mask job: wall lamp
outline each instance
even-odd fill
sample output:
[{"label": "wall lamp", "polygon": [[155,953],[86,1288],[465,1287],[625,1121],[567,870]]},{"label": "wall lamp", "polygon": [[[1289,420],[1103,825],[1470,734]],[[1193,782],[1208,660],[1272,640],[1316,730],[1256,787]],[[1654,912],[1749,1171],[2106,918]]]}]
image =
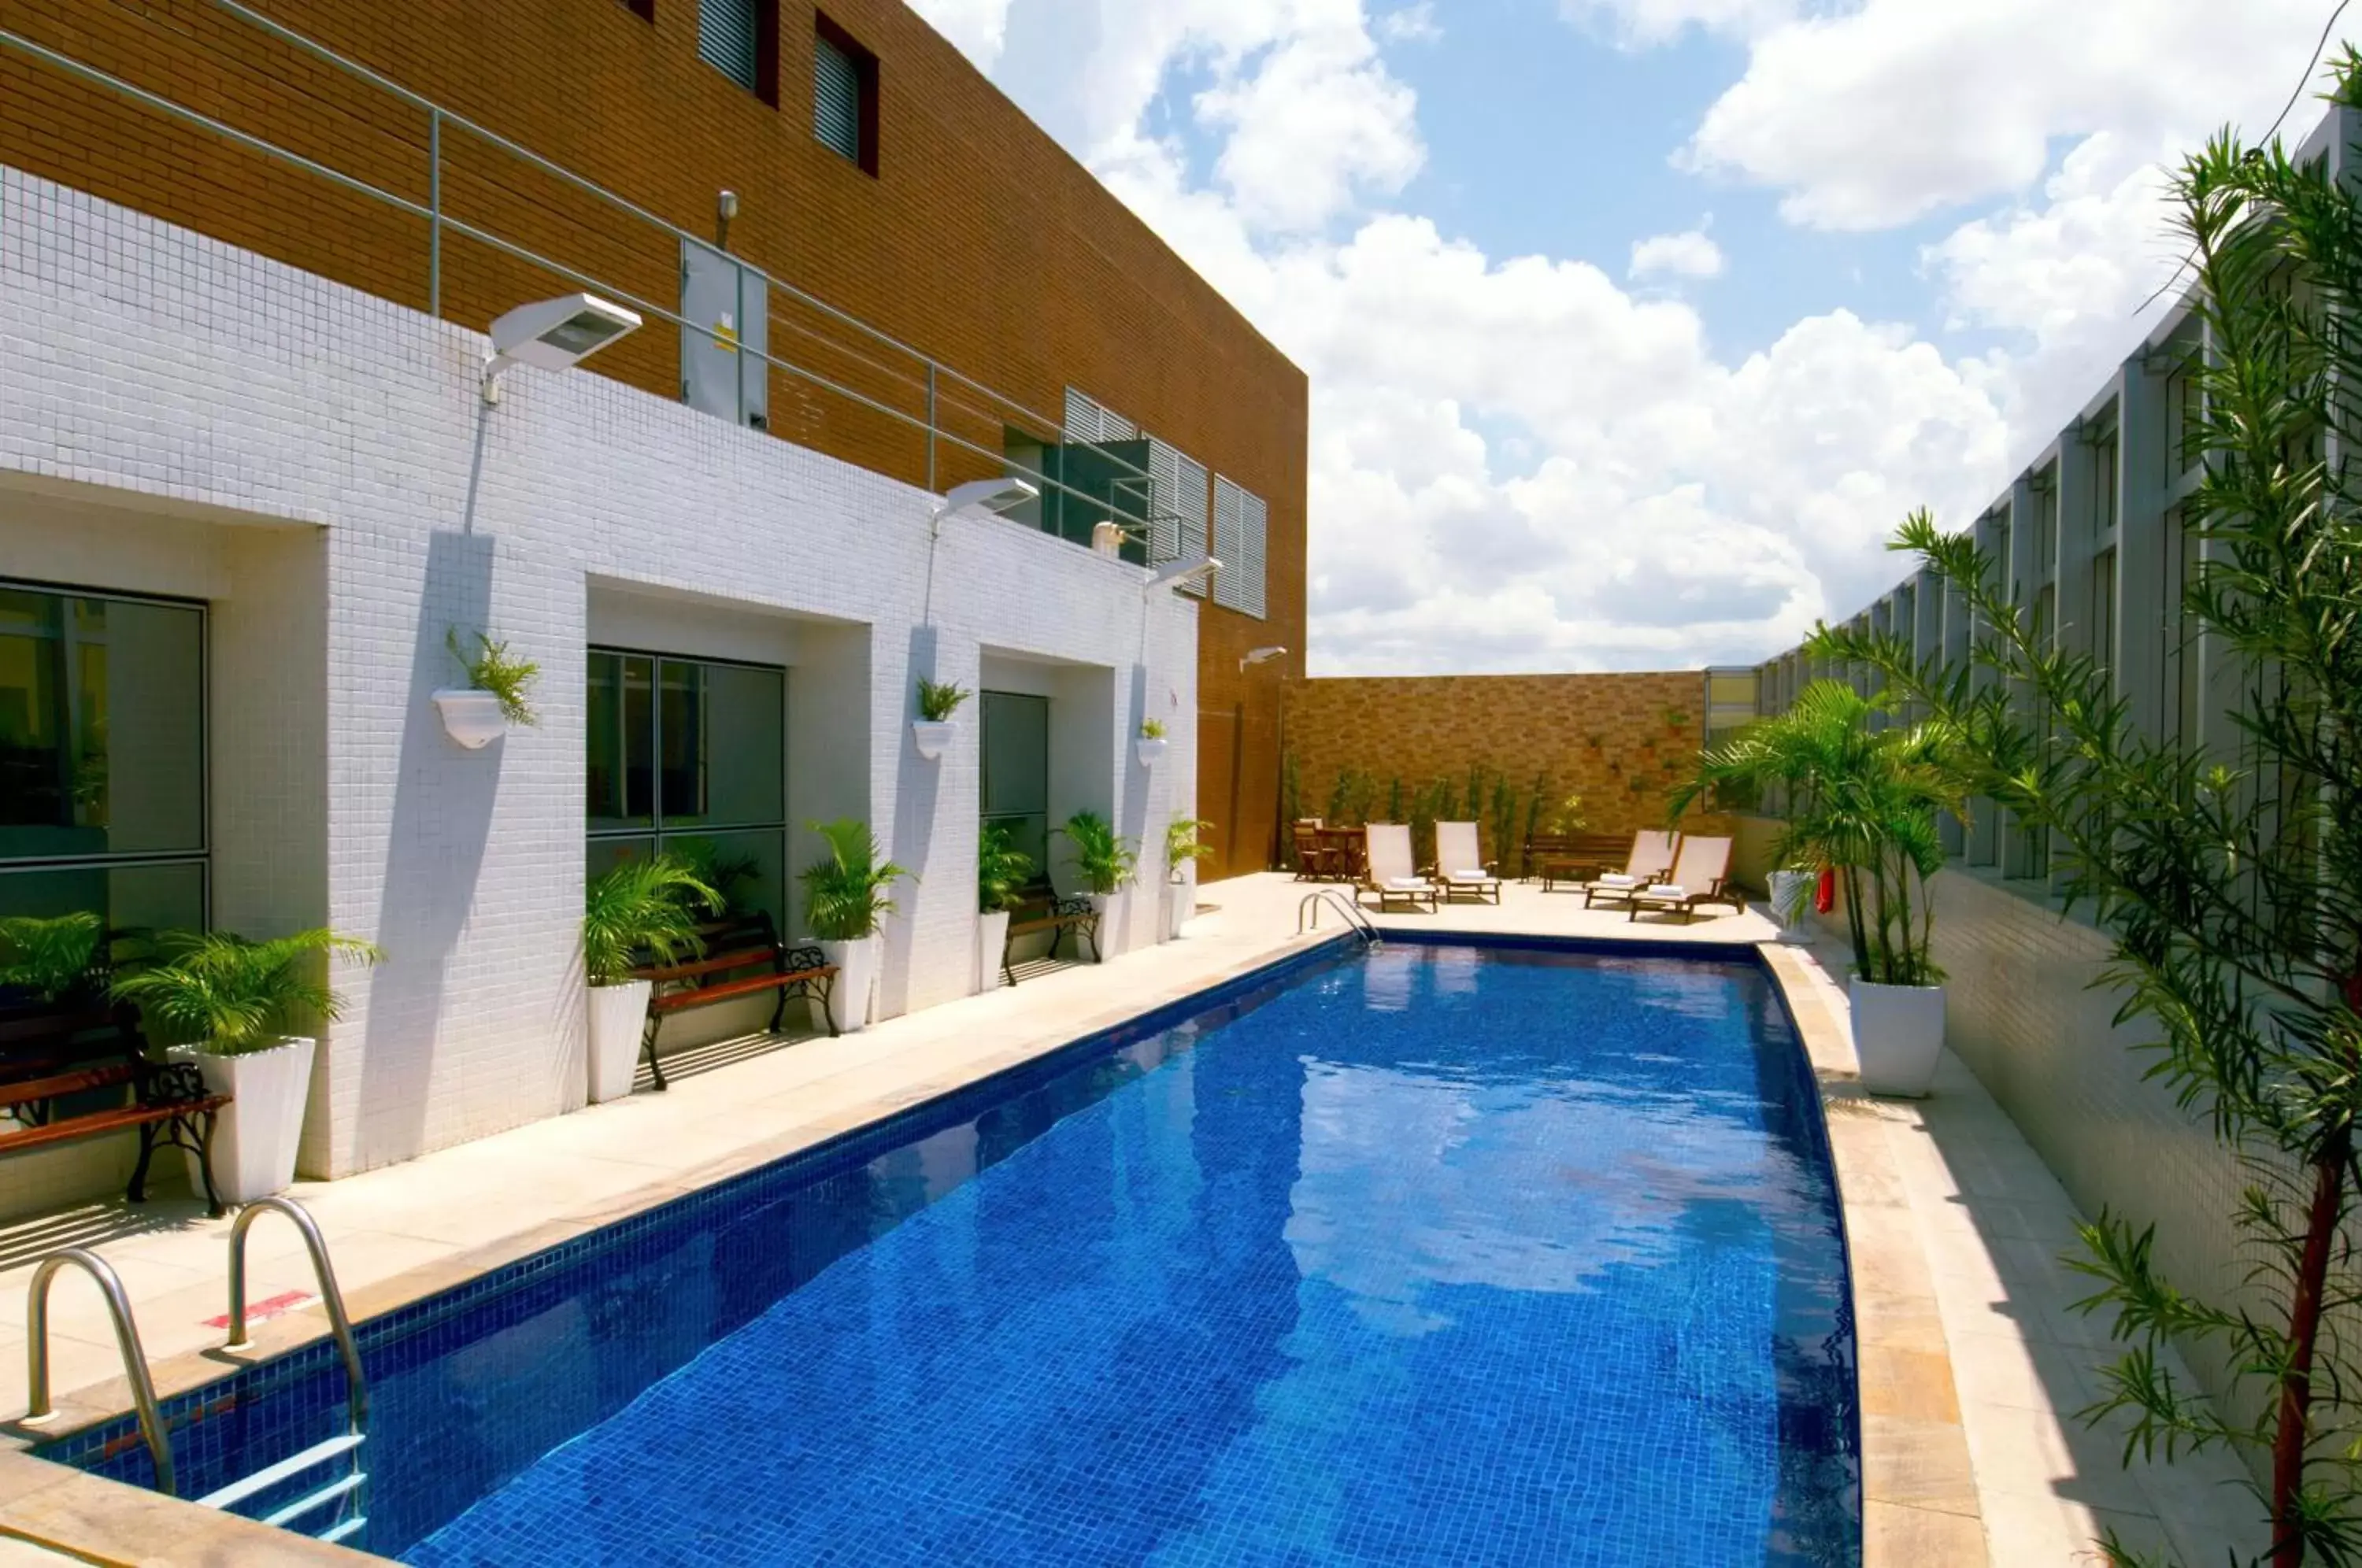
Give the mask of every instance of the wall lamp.
[{"label": "wall lamp", "polygon": [[1156,569],[1146,580],[1146,588],[1153,589],[1163,586],[1179,588],[1194,581],[1204,581],[1221,569],[1223,562],[1209,556],[1193,562],[1176,562]]},{"label": "wall lamp", "polygon": [[1286,646],[1267,646],[1250,650],[1239,661],[1239,669],[1242,674],[1248,668],[1266,662],[1272,659],[1285,657],[1289,651]]},{"label": "wall lamp", "polygon": [[495,352],[485,363],[480,388],[487,405],[500,402],[499,378],[512,366],[522,364],[550,370],[564,370],[642,326],[642,317],[625,307],[587,293],[577,293],[515,307],[492,322],[489,330]]},{"label": "wall lamp", "polygon": [[930,521],[938,537],[942,522],[955,513],[977,509],[988,515],[1001,514],[1039,497],[1039,488],[1025,480],[1013,477],[970,481],[955,487],[940,499]]}]

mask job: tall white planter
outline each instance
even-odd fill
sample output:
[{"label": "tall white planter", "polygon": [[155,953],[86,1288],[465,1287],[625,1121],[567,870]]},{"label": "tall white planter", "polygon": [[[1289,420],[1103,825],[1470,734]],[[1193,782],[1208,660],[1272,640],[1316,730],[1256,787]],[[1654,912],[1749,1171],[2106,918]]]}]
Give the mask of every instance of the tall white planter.
[{"label": "tall white planter", "polygon": [[1003,981],[1002,969],[1010,916],[1010,911],[980,912],[977,928],[973,989],[979,992],[1001,988]]},{"label": "tall white planter", "polygon": [[1185,924],[1193,916],[1195,901],[1195,886],[1193,880],[1184,880],[1166,884],[1164,900],[1165,922],[1162,940],[1178,939]]},{"label": "tall white planter", "polygon": [[823,941],[819,944],[828,962],[838,966],[829,1001],[829,1014],[838,1032],[855,1032],[867,1025],[877,975],[878,939],[873,935],[850,941]]},{"label": "tall white planter", "polygon": [[[220,1111],[211,1144],[214,1186],[226,1203],[244,1203],[284,1190],[293,1178],[316,1042],[311,1037],[286,1037],[276,1046],[235,1055],[219,1055],[183,1046],[171,1048],[169,1059],[195,1065],[209,1092],[234,1097]],[[193,1191],[202,1196],[205,1187],[195,1154],[184,1153]]]},{"label": "tall white planter", "polygon": [[506,733],[507,722],[497,696],[489,690],[469,688],[436,690],[431,694],[447,733],[457,743],[469,749],[480,749]]},{"label": "tall white planter", "polygon": [[1943,1044],[1945,992],[1941,986],[1910,987],[1872,983],[1856,976],[1849,986],[1855,1046],[1862,1087],[1875,1094],[1915,1098],[1927,1094]]},{"label": "tall white planter", "polygon": [[1099,919],[1095,944],[1098,960],[1102,962],[1125,951],[1124,923],[1128,915],[1128,900],[1122,891],[1112,893],[1092,893],[1088,895],[1092,908]]},{"label": "tall white planter", "polygon": [[[1770,876],[1771,912],[1781,927],[1777,938],[1784,944],[1802,944],[1810,943],[1809,905],[1812,886],[1816,879],[1813,873],[1794,870],[1774,870]],[[1796,912],[1792,920],[1786,912],[1792,910]]]},{"label": "tall white planter", "polygon": [[588,988],[589,1042],[589,1098],[593,1104],[628,1096],[633,1091],[637,1060],[643,1048],[646,1020],[652,982],[644,979]]}]

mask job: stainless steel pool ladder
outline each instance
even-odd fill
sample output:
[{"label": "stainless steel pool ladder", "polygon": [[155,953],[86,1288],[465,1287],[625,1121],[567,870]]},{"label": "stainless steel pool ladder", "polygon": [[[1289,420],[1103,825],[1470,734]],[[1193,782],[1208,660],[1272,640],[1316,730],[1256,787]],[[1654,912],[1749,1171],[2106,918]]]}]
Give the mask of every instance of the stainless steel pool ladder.
[{"label": "stainless steel pool ladder", "polygon": [[[344,1472],[261,1518],[269,1526],[303,1529],[297,1522],[334,1503],[337,1514],[316,1538],[330,1542],[345,1540],[364,1528],[367,1481],[359,1452],[367,1436],[368,1397],[361,1362],[324,1239],[310,1214],[292,1199],[272,1196],[245,1205],[233,1223],[229,1239],[229,1333],[224,1350],[248,1350],[244,1242],[253,1220],[267,1209],[283,1213],[297,1225],[313,1263],[321,1297],[348,1378],[348,1431],[194,1500],[198,1505],[224,1509],[335,1461],[345,1460]],[[70,1264],[92,1275],[105,1301],[129,1383],[140,1433],[153,1461],[159,1491],[178,1496],[170,1431],[160,1411],[149,1367],[120,1277],[103,1257],[83,1248],[68,1248],[43,1258],[31,1277],[28,1306],[28,1401],[23,1425],[36,1427],[55,1419],[49,1364],[48,1297],[51,1280]]]},{"label": "stainless steel pool ladder", "polygon": [[[229,1238],[228,1336],[223,1348],[233,1352],[251,1347],[246,1331],[247,1298],[244,1247],[246,1236],[254,1220],[267,1209],[282,1213],[298,1227],[313,1264],[319,1292],[348,1377],[348,1430],[196,1499],[200,1505],[225,1509],[326,1465],[338,1465],[341,1472],[261,1518],[264,1524],[304,1531],[329,1543],[345,1540],[365,1528],[367,1475],[361,1452],[368,1434],[368,1394],[362,1364],[326,1246],[315,1220],[300,1204],[284,1197],[267,1197],[245,1205],[233,1223]],[[333,1505],[336,1511],[326,1527],[314,1529],[298,1522]]]},{"label": "stainless steel pool ladder", "polygon": [[1334,888],[1321,888],[1307,893],[1299,902],[1298,935],[1319,929],[1319,911],[1324,906],[1337,909],[1342,913],[1348,924],[1361,933],[1365,945],[1377,945],[1382,939],[1379,930],[1356,902],[1342,896]]}]

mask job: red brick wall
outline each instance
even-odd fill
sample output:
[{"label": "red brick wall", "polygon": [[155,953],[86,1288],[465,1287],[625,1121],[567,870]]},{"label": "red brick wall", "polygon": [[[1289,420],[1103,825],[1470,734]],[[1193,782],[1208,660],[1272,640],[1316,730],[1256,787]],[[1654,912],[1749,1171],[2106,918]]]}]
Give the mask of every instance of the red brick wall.
[{"label": "red brick wall", "polygon": [[[813,6],[780,0],[776,109],[732,83],[696,56],[696,0],[654,0],[652,21],[621,0],[270,0],[270,16],[696,234],[711,233],[718,189],[740,193],[733,251],[1054,421],[1071,383],[1267,500],[1269,621],[1207,607],[1201,659],[1207,815],[1241,814],[1215,834],[1227,870],[1261,864],[1275,794],[1276,668],[1237,671],[1247,647],[1304,645],[1306,378],[900,0],[831,0],[825,14],[880,60],[878,173],[873,178],[812,136]],[[427,223],[0,50],[0,160],[373,293],[425,308]],[[428,195],[426,115],[266,36],[204,0],[4,0],[0,20],[37,41],[416,203]],[[668,237],[458,130],[446,128],[442,197],[447,213],[648,301],[676,305],[678,248]],[[775,372],[770,423],[778,434],[917,483],[927,478],[924,438],[905,425]],[[900,411],[923,411],[922,367],[775,295],[770,350]],[[442,314],[479,329],[507,306],[581,285],[458,235],[446,235]],[[666,396],[679,395],[678,331],[655,321],[589,366]],[[945,423],[990,452],[1022,415],[945,383]],[[999,469],[999,462],[947,447],[938,452],[937,488]]]}]

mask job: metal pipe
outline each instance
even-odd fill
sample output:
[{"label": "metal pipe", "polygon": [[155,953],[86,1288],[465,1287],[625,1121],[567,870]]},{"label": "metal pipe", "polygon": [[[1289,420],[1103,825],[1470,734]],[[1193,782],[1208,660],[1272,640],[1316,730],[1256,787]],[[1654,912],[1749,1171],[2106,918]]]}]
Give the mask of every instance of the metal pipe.
[{"label": "metal pipe", "polygon": [[428,149],[430,168],[429,204],[432,215],[429,221],[429,314],[439,320],[441,316],[441,242],[442,238],[440,149],[442,112],[438,109],[429,110]]},{"label": "metal pipe", "polygon": [[313,1264],[323,1303],[348,1375],[350,1429],[357,1433],[367,1429],[368,1398],[362,1364],[324,1239],[309,1212],[292,1198],[277,1196],[259,1198],[246,1205],[235,1218],[228,1239],[228,1337],[222,1348],[231,1352],[252,1348],[246,1331],[245,1236],[256,1219],[266,1210],[283,1213],[297,1226]]},{"label": "metal pipe", "polygon": [[31,1276],[28,1304],[28,1407],[23,1424],[35,1427],[54,1418],[48,1353],[48,1292],[54,1276],[70,1263],[85,1270],[96,1282],[106,1303],[131,1388],[139,1428],[155,1466],[159,1489],[169,1496],[178,1495],[169,1434],[159,1409],[152,1380],[126,1293],[119,1277],[103,1257],[83,1248],[69,1248],[44,1258]]},{"label": "metal pipe", "polygon": [[938,491],[935,438],[938,421],[936,367],[930,360],[926,381],[926,416],[927,435],[926,456],[926,488],[931,494]]}]

